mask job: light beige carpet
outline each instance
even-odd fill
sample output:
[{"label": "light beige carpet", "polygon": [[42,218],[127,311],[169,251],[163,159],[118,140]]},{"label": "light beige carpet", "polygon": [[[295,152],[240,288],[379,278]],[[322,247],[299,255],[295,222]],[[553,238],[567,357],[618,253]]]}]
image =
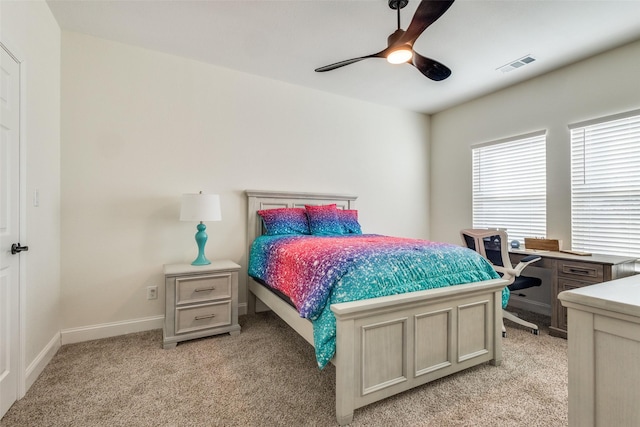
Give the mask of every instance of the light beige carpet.
[{"label": "light beige carpet", "polygon": [[[158,330],[63,346],[22,400],[16,402],[0,422],[1,427],[19,426],[335,426],[334,399],[335,370],[331,365],[321,372],[316,366],[313,348],[272,313],[240,317],[241,335],[234,337],[224,335],[182,343],[172,350],[161,349],[162,331]],[[541,335],[535,336],[525,329],[508,324],[508,337],[503,340],[503,364],[499,367],[483,365],[356,410],[352,426],[567,426],[567,341],[548,336],[548,319],[536,316],[530,319],[542,326]]]}]

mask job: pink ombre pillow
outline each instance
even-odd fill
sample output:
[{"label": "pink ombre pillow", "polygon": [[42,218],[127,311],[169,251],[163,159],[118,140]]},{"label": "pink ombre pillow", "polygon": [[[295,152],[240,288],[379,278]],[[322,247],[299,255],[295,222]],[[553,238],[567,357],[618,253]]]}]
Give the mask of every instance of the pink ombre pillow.
[{"label": "pink ombre pillow", "polygon": [[343,229],[338,217],[338,210],[335,203],[328,205],[321,205],[319,206],[305,205],[306,212],[309,224],[309,228],[312,235],[338,235],[343,234]]},{"label": "pink ombre pillow", "polygon": [[343,230],[343,234],[362,234],[361,226],[358,221],[358,210],[344,210],[338,209],[337,212],[340,223]]},{"label": "pink ombre pillow", "polygon": [[261,210],[257,212],[262,219],[267,235],[302,234],[310,234],[309,226],[305,209],[301,208],[277,208],[273,209]]}]

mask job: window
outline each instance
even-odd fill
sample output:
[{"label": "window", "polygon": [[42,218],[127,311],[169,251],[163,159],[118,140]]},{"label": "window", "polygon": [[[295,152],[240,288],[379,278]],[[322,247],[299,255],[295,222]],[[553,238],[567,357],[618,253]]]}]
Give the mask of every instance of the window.
[{"label": "window", "polygon": [[546,133],[544,131],[513,138],[479,145],[472,147],[473,175],[473,228],[506,228],[510,239],[523,242],[524,237],[546,237]]},{"label": "window", "polygon": [[571,169],[572,249],[604,254],[640,257],[640,111],[633,112],[569,126],[571,133]]}]

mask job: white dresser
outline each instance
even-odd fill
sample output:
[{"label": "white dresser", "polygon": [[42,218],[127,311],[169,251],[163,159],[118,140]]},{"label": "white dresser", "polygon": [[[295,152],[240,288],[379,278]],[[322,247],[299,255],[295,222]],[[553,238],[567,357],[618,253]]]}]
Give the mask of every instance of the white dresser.
[{"label": "white dresser", "polygon": [[175,347],[178,342],[223,333],[238,334],[241,328],[238,323],[238,271],[241,267],[230,260],[219,260],[205,266],[195,266],[188,264],[168,264],[164,266],[165,284],[165,315],[163,339],[163,347],[166,349]]},{"label": "white dresser", "polygon": [[569,427],[609,426],[640,426],[640,274],[560,293],[558,298],[568,311]]}]

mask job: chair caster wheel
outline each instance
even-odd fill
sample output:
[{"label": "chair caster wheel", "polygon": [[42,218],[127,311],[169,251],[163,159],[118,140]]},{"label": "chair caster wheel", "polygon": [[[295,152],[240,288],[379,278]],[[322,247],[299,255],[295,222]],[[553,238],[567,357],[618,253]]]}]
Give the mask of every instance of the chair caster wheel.
[{"label": "chair caster wheel", "polygon": [[507,333],[506,332],[502,332],[502,337],[505,338],[507,337]]},{"label": "chair caster wheel", "polygon": [[537,329],[533,329],[532,332],[534,335],[539,335],[539,330]]}]

